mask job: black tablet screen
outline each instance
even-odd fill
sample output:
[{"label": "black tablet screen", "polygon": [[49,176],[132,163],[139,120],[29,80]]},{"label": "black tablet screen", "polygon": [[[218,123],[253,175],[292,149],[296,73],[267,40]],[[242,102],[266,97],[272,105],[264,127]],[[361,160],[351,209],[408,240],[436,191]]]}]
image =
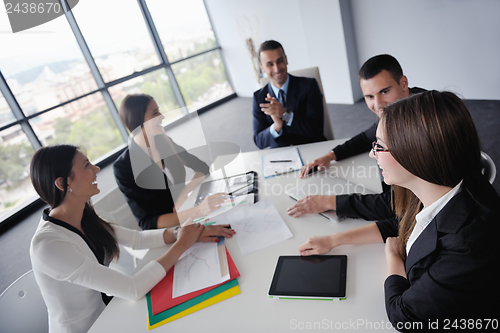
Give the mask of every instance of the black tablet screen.
[{"label": "black tablet screen", "polygon": [[279,258],[274,278],[271,287],[270,294],[306,296],[341,297],[345,296],[346,262],[347,256],[312,256],[308,257],[292,256],[283,256]]}]

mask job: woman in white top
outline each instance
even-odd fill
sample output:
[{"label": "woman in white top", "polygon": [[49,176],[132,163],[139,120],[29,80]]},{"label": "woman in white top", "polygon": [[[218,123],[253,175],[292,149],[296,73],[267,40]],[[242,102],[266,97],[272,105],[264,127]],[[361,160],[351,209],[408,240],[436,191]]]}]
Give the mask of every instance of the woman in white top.
[{"label": "woman in white top", "polygon": [[[184,251],[197,241],[215,241],[213,236],[220,235],[230,237],[234,232],[221,226],[216,229],[206,228],[198,224],[192,224],[179,228],[176,236],[173,230],[134,231],[104,222],[95,212],[89,199],[99,192],[96,177],[99,167],[93,165],[77,147],[69,145],[59,145],[39,149],[33,157],[31,165],[31,179],[35,189],[43,201],[49,204],[50,208],[46,209],[31,243],[30,253],[34,274],[48,309],[50,332],[87,332],[102,311],[109,300],[106,294],[133,300],[141,298],[162,279]],[[174,243],[167,252],[156,260],[149,263],[133,275],[127,275],[107,267],[111,261],[119,256],[119,243],[135,248],[146,248],[162,246],[168,243]]]},{"label": "woman in white top", "polygon": [[342,244],[384,243],[387,262],[387,278],[385,282],[385,304],[388,317],[395,329],[402,331],[433,331],[460,327],[460,329],[484,329],[488,327],[487,321],[498,317],[498,306],[495,302],[500,296],[497,272],[493,269],[500,260],[498,237],[500,230],[500,198],[495,190],[481,172],[480,142],[474,123],[464,103],[454,93],[429,91],[399,101],[386,107],[381,116],[370,156],[376,160],[383,172],[384,182],[393,186],[392,197],[381,196],[376,200],[356,202],[355,211],[369,212],[378,222],[343,232],[310,238],[298,248],[301,255],[323,254]]}]

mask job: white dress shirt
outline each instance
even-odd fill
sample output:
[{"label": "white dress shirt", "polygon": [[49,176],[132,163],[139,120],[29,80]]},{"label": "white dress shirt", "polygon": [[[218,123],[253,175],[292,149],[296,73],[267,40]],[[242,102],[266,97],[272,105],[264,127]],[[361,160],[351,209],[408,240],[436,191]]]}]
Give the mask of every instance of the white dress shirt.
[{"label": "white dress shirt", "polygon": [[[273,91],[278,100],[283,104],[283,100],[281,100],[280,96],[279,91],[282,90],[284,94],[285,100],[287,100],[287,95],[289,83],[289,80],[290,76],[288,76],[286,81],[281,88],[279,88],[275,86],[271,83],[270,84]],[[282,128],[279,133],[275,131],[273,123],[269,128],[271,134],[275,139],[282,135],[283,131]],[[291,125],[293,121],[294,114],[295,113],[291,112],[291,116],[289,120],[286,124],[287,126],[291,126]]]},{"label": "white dress shirt", "polygon": [[[83,238],[78,234],[64,227],[42,218],[31,242],[30,253],[34,275],[39,286],[48,310],[49,320],[49,332],[87,332],[105,307],[102,297],[101,292],[118,297],[132,300],[136,300],[142,297],[166,275],[164,268],[156,261],[152,261],[132,275],[124,274],[99,263],[96,257]],[[118,243],[137,249],[156,247],[165,245],[163,237],[164,230],[136,231],[113,225]]]},{"label": "white dress shirt", "polygon": [[422,209],[416,216],[416,223],[412,232],[407,242],[406,249],[407,255],[408,255],[413,244],[423,231],[430,223],[435,217],[446,205],[460,190],[463,181],[460,181],[455,187],[437,200],[429,206]]}]

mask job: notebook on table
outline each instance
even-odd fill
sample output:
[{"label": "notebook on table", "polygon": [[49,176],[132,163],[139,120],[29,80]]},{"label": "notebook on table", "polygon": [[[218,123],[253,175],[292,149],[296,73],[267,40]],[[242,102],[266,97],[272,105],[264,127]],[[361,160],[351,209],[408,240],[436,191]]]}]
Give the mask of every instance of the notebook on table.
[{"label": "notebook on table", "polygon": [[262,162],[263,174],[264,178],[272,177],[300,170],[303,166],[303,162],[298,147],[292,147],[291,148],[285,149],[262,156]]}]

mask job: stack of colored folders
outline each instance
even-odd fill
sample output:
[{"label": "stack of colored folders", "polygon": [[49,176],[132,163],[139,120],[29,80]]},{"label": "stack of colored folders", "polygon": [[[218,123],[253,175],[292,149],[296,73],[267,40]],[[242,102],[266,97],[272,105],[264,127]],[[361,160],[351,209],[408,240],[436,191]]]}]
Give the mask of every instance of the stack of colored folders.
[{"label": "stack of colored folders", "polygon": [[172,292],[175,266],[171,268],[163,280],[158,283],[146,296],[147,300],[149,321],[148,326],[149,330],[170,322],[197,311],[216,303],[231,297],[240,293],[238,282],[236,278],[241,276],[226,248],[230,276],[230,280],[217,285],[193,292],[176,298],[172,298]]}]

